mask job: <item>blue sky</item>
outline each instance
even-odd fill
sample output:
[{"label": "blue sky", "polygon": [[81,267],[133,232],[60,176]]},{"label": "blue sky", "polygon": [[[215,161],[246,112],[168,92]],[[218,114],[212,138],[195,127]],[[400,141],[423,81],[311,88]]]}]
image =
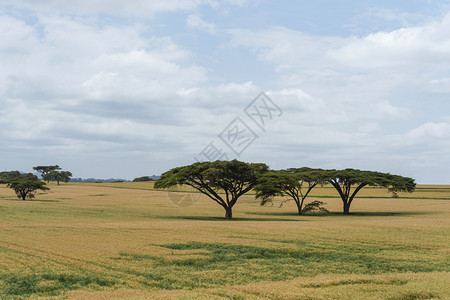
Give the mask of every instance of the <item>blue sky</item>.
[{"label": "blue sky", "polygon": [[[73,173],[75,177],[126,178],[157,174],[176,166],[190,164],[203,155],[210,142],[229,158],[266,163],[274,169],[301,166],[328,168],[354,168],[375,170],[413,177],[420,183],[450,183],[450,1],[308,1],[192,0],[143,1],[95,0],[91,1],[19,0],[1,0],[0,5],[0,168],[10,170],[30,171],[34,165],[57,164]],[[282,112],[267,119],[264,128],[260,127],[243,111],[263,90]],[[238,124],[232,122],[238,117],[257,137],[238,155],[218,135]]]}]

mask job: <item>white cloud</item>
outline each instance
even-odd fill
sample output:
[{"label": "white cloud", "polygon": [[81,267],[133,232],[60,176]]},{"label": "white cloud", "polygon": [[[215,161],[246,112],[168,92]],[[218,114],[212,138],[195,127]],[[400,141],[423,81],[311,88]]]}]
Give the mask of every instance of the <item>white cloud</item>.
[{"label": "white cloud", "polygon": [[16,52],[12,56],[5,50],[0,53],[1,59],[6,63],[0,72],[2,79],[2,88],[8,97],[20,97],[29,99],[30,95],[43,98],[43,94],[52,95],[57,94],[66,97],[86,98],[125,97],[133,99],[137,97],[148,99],[160,95],[174,94],[174,90],[182,87],[195,85],[205,80],[205,69],[195,65],[184,65],[184,61],[188,58],[189,52],[176,45],[167,37],[143,37],[140,33],[145,29],[139,26],[115,26],[99,27],[78,22],[66,17],[45,17],[38,22],[44,27],[44,35],[40,36],[31,26],[11,18],[3,18],[0,27],[4,31],[13,26],[15,31],[24,33],[10,38],[3,44],[3,49],[14,46],[29,50],[25,52]]},{"label": "white cloud", "polygon": [[272,62],[276,65],[277,71],[290,70],[297,68],[306,68],[314,66],[322,66],[327,64],[325,55],[326,51],[330,48],[340,44],[340,39],[332,37],[318,37],[309,35],[282,27],[275,27],[265,30],[252,31],[247,29],[234,29],[228,31],[232,38],[230,45],[235,46],[244,46],[250,48],[260,59]]},{"label": "white cloud", "polygon": [[[352,29],[352,31],[360,35],[363,32],[376,32],[387,28],[410,27],[414,24],[422,24],[426,22],[431,22],[436,16],[429,16],[429,12],[418,10],[414,12],[407,10],[395,8],[395,9],[383,7],[370,7],[364,9],[359,13],[351,18],[349,23],[345,26]],[[377,5],[376,3],[371,5]]]},{"label": "white cloud", "polygon": [[433,140],[440,139],[445,139],[450,142],[450,124],[445,122],[436,123],[432,122],[427,122],[409,131],[404,135],[409,143],[428,143]]},{"label": "white cloud", "polygon": [[144,50],[132,50],[126,53],[119,53],[108,55],[102,55],[94,60],[92,64],[100,71],[94,74],[81,85],[89,90],[89,96],[93,96],[96,99],[110,99],[113,97],[131,100],[138,99],[150,99],[157,100],[162,96],[173,95],[176,90],[186,86],[191,87],[205,80],[205,71],[202,67],[194,66],[182,67],[177,61],[177,51],[175,48],[175,55],[170,55],[170,47],[165,53],[159,54],[159,50],[155,52],[148,52]]},{"label": "white cloud", "polygon": [[380,131],[381,129],[379,124],[375,122],[368,122],[370,123],[363,124],[359,127],[359,131],[365,133],[375,133]]},{"label": "white cloud", "polygon": [[190,107],[200,107],[220,110],[226,107],[239,110],[248,105],[260,91],[260,88],[251,82],[238,83],[232,82],[215,85],[211,85],[206,87],[188,88],[189,89],[183,88],[178,90],[177,93],[183,97],[183,101]]},{"label": "white cloud", "polygon": [[425,89],[426,90],[432,93],[446,94],[450,93],[450,77],[444,77],[442,78],[429,80]]},{"label": "white cloud", "polygon": [[257,55],[259,59],[272,64],[280,77],[278,84],[281,88],[301,88],[316,98],[321,98],[334,113],[334,118],[357,121],[366,118],[374,122],[389,119],[410,119],[413,115],[412,110],[408,108],[409,99],[398,93],[409,94],[414,92],[435,91],[446,92],[445,84],[450,66],[450,13],[438,21],[431,21],[421,26],[407,27],[389,32],[377,32],[361,37],[338,37],[316,36],[280,27],[273,27],[268,29],[255,31],[245,30],[230,30],[231,45],[235,47],[247,47]]},{"label": "white cloud", "polygon": [[352,38],[347,41],[345,45],[335,50],[330,49],[329,56],[344,64],[349,66],[363,69],[368,68],[394,68],[399,66],[404,67],[418,66],[424,64],[436,64],[443,63],[448,64],[450,57],[450,13],[438,22],[436,21],[422,26],[408,27],[389,32],[379,32],[370,34],[362,38]]},{"label": "white cloud", "polygon": [[200,30],[205,31],[212,34],[216,32],[216,28],[215,24],[211,23],[209,23],[203,20],[200,15],[196,14],[190,14],[187,19],[186,24],[189,28],[199,29]]},{"label": "white cloud", "polygon": [[[201,6],[207,6],[219,11],[230,5],[247,5],[248,1],[163,1],[129,1],[126,7],[119,1],[36,1],[20,0],[10,4],[16,14],[0,16],[0,30],[3,34],[0,50],[0,136],[3,140],[0,163],[13,156],[19,164],[46,163],[34,159],[61,157],[67,162],[84,158],[90,163],[105,160],[99,167],[112,171],[111,157],[115,163],[133,155],[132,169],[156,166],[163,172],[169,164],[188,163],[238,115],[260,136],[243,155],[241,160],[266,161],[273,167],[288,167],[295,163],[317,167],[353,167],[388,171],[395,165],[399,172],[410,170],[420,175],[418,167],[439,166],[438,158],[448,153],[449,135],[448,111],[450,107],[443,101],[449,93],[450,47],[450,16],[414,27],[405,26],[396,30],[375,32],[359,37],[318,36],[278,26],[254,30],[246,28],[223,29],[211,13],[204,21]],[[199,53],[193,53],[204,41],[208,43],[207,50],[221,52],[226,46],[234,48],[231,52],[248,59],[253,55],[265,64],[273,67],[274,72],[239,81],[221,81],[222,74],[215,73],[214,66],[203,62]],[[152,16],[160,11],[181,11],[186,18],[186,27],[213,34],[185,31],[201,38],[200,43],[191,49],[184,45],[180,32],[171,32],[148,23],[141,16]],[[283,111],[283,115],[269,123],[264,133],[242,111],[261,91],[263,81],[266,92]],[[236,62],[225,53],[219,58],[224,64]],[[229,43],[223,43],[223,32],[228,32],[231,39]],[[88,167],[73,163],[75,173]],[[106,20],[96,14],[109,14]]]},{"label": "white cloud", "polygon": [[7,146],[3,147],[3,151],[17,151],[10,147],[20,147],[28,152],[41,151],[53,153],[69,146],[73,155],[82,155],[82,151],[96,152],[108,143],[111,151],[133,142],[131,147],[148,147],[155,144],[170,144],[167,139],[178,140],[177,124],[185,121],[177,116],[180,112],[180,98],[175,91],[184,88],[192,88],[206,80],[206,72],[204,68],[189,62],[190,52],[176,44],[167,36],[158,37],[145,35],[146,27],[139,25],[115,25],[101,26],[67,17],[51,16],[39,17],[35,26],[12,17],[2,16],[0,20],[0,31],[7,33],[0,46],[0,60],[2,64],[0,71],[0,121],[2,129],[0,135]]},{"label": "white cloud", "polygon": [[163,12],[186,11],[193,11],[202,6],[207,6],[218,9],[229,6],[242,6],[251,1],[243,0],[174,0],[157,1],[135,0],[129,0],[125,2],[121,0],[89,0],[67,1],[62,2],[57,0],[4,0],[2,5],[12,5],[16,7],[26,8],[43,13],[59,13],[82,14],[94,14],[100,12],[113,15],[153,16],[157,13]]},{"label": "white cloud", "polygon": [[[237,29],[229,31],[231,38],[230,46],[248,48],[262,61],[272,64],[279,77],[278,90],[273,93],[273,99],[292,99],[285,104],[290,107],[277,126],[275,139],[280,143],[276,149],[293,147],[298,153],[290,152],[288,161],[300,160],[304,164],[320,164],[324,167],[351,167],[392,171],[393,166],[398,172],[408,172],[427,182],[440,181],[433,172],[419,172],[420,168],[436,169],[439,165],[438,161],[447,155],[450,144],[450,130],[447,123],[432,121],[444,118],[450,108],[447,99],[440,100],[425,93],[439,93],[443,96],[450,94],[447,87],[450,67],[450,13],[438,21],[429,21],[419,26],[402,28],[391,31],[373,33],[360,37],[337,37],[317,36],[280,27],[259,30]],[[293,103],[297,103],[304,111],[291,109]],[[423,123],[423,118],[430,118],[429,122]],[[442,165],[448,164],[448,160],[443,160]],[[422,159],[423,163],[418,163],[416,159]],[[270,147],[271,138],[266,147]]]},{"label": "white cloud", "polygon": [[307,71],[312,67],[316,69],[320,68],[326,69],[342,70],[346,68],[357,68],[367,71],[374,71],[384,68],[394,69],[402,67],[407,68],[422,66],[424,64],[449,64],[450,58],[450,13],[440,20],[428,23],[421,26],[401,28],[390,32],[381,32],[372,33],[362,37],[339,38],[333,37],[315,36],[281,27],[274,27],[266,30],[256,31],[237,29],[228,31],[232,37],[232,45],[248,47],[254,51],[260,59],[275,63],[277,71],[290,70],[297,68]]}]

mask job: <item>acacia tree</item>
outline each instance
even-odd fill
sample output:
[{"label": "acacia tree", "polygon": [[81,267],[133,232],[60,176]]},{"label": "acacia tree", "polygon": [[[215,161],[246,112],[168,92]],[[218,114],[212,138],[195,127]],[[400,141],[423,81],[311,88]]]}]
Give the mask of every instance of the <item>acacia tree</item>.
[{"label": "acacia tree", "polygon": [[48,173],[44,175],[43,174],[43,179],[48,181],[51,180],[57,181],[58,186],[60,183],[60,181],[67,182],[69,181],[72,175],[72,173],[68,171],[52,171]]},{"label": "acacia tree", "polygon": [[7,183],[7,186],[13,189],[19,199],[26,200],[26,198],[34,198],[35,194],[37,190],[49,190],[49,189],[44,182],[38,179],[35,175],[31,174],[21,174],[21,175],[12,180]]},{"label": "acacia tree", "polygon": [[298,211],[298,215],[302,215],[303,205],[306,198],[310,192],[316,185],[324,182],[323,174],[323,170],[306,168],[291,168],[286,170],[272,171],[267,172],[258,180],[258,184],[253,188],[257,191],[256,198],[261,200],[261,205],[273,202],[273,198],[276,196],[283,196],[287,195],[290,197],[282,202],[280,206],[282,206],[286,201],[294,200]]},{"label": "acacia tree", "polygon": [[[13,180],[20,177],[22,174],[18,171],[3,171],[5,172],[0,172],[0,184],[3,184],[8,183]],[[29,174],[32,176],[35,176],[31,174]]]},{"label": "acacia tree", "polygon": [[364,186],[377,186],[386,188],[395,195],[398,192],[413,192],[415,188],[415,184],[414,179],[407,177],[385,173],[370,171],[365,171],[354,169],[347,169],[343,170],[330,170],[324,171],[327,182],[331,183],[338,192],[343,202],[343,214],[349,214],[350,206],[356,195]]},{"label": "acacia tree", "polygon": [[37,176],[32,174],[33,173],[21,173],[18,171],[6,171],[4,172],[0,172],[0,184],[7,184],[13,181],[20,180],[38,180]]},{"label": "acacia tree", "polygon": [[184,184],[194,188],[207,196],[225,209],[225,219],[232,219],[232,208],[240,197],[252,189],[256,184],[259,177],[268,170],[267,164],[258,163],[247,163],[236,160],[230,161],[197,162],[191,165],[174,168],[162,174],[160,179],[155,182],[154,187],[157,189],[162,189]]},{"label": "acacia tree", "polygon": [[[51,166],[37,166],[32,168],[39,173],[40,173],[42,178],[45,179],[44,176],[51,172],[59,170],[61,170],[61,169],[58,165],[55,165]],[[47,182],[49,181],[47,178]]]}]

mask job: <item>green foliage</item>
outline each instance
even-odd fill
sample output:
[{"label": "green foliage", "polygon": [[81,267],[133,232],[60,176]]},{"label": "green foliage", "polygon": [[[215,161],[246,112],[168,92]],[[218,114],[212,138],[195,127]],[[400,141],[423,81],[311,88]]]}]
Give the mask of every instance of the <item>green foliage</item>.
[{"label": "green foliage", "polygon": [[42,174],[43,179],[48,181],[52,180],[57,181],[58,186],[60,182],[60,181],[67,182],[69,181],[72,176],[72,173],[68,171],[52,171],[43,175]]},{"label": "green foliage", "polygon": [[[178,185],[187,185],[196,189],[207,196],[221,206],[226,210],[226,219],[232,219],[232,208],[240,197],[252,189],[256,184],[259,177],[268,170],[267,165],[259,163],[247,163],[236,160],[230,161],[198,162],[191,165],[174,168],[162,174],[161,178],[156,181],[154,187],[157,189],[169,188]],[[225,192],[225,197],[220,196],[219,191]]]},{"label": "green foliage", "polygon": [[[235,243],[213,243],[193,242],[159,245],[165,248],[178,251],[174,254],[161,256],[150,254],[121,253],[119,259],[130,263],[141,264],[145,261],[151,261],[155,269],[135,274],[148,279],[143,283],[151,287],[168,289],[187,288],[207,288],[219,285],[232,285],[245,284],[251,282],[287,280],[302,276],[313,276],[321,274],[373,274],[407,272],[423,272],[442,271],[446,269],[445,259],[435,260],[430,256],[426,262],[417,260],[414,256],[419,250],[413,247],[380,245],[372,244],[355,244],[351,243],[335,245],[326,242],[306,241],[273,240],[278,243],[278,247],[270,247],[234,244]],[[391,257],[379,254],[392,251],[413,254],[404,258]],[[352,284],[356,283],[343,281],[339,285]],[[395,280],[392,284],[405,284]]]},{"label": "green foliage", "polygon": [[[9,183],[9,182],[22,176],[24,174],[22,174],[18,171],[3,171],[5,172],[0,172],[0,184],[4,184]],[[35,175],[29,174],[29,176],[33,176]]]},{"label": "green foliage", "polygon": [[273,171],[269,171],[259,178],[258,183],[254,188],[256,192],[256,198],[261,200],[261,205],[265,205],[273,202],[273,198],[276,196],[289,196],[289,198],[281,203],[280,207],[287,201],[294,200],[297,206],[298,214],[301,215],[304,201],[312,189],[318,184],[322,184],[324,181],[323,174],[323,170],[306,168],[292,168],[287,170]]},{"label": "green foliage", "polygon": [[0,291],[0,295],[17,296],[28,296],[32,294],[37,294],[43,296],[54,296],[58,295],[64,291],[69,290],[77,289],[91,285],[106,286],[112,286],[116,283],[111,280],[95,275],[58,274],[48,273],[42,274],[23,275],[17,274],[6,274],[0,275],[0,281],[4,281],[5,288]]},{"label": "green foliage", "polygon": [[154,181],[156,180],[151,177],[147,176],[143,176],[141,177],[136,178],[132,181],[135,182],[141,182]]},{"label": "green foliage", "polygon": [[61,169],[58,165],[54,165],[52,166],[39,166],[33,167],[33,169],[41,174],[41,176],[42,176],[53,171],[59,170]]},{"label": "green foliage", "polygon": [[[344,170],[327,170],[323,172],[327,181],[333,185],[338,192],[343,202],[343,206],[344,214],[349,214],[350,206],[354,198],[359,191],[361,189],[366,186],[376,186],[386,188],[393,193],[393,197],[398,196],[397,192],[413,192],[416,185],[413,178],[372,171],[365,171],[354,169],[346,169]],[[352,192],[352,187],[354,188]]]},{"label": "green foliage", "polygon": [[302,213],[327,213],[329,212],[323,205],[327,204],[321,201],[315,200],[305,205],[302,211]]},{"label": "green foliage", "polygon": [[391,300],[418,300],[433,299],[437,299],[441,298],[437,295],[433,293],[423,292],[407,292],[409,293],[402,294],[402,295],[391,298],[388,299]]},{"label": "green foliage", "polygon": [[8,182],[6,185],[14,190],[18,198],[23,200],[34,198],[35,194],[37,190],[50,190],[43,181],[37,179],[37,177],[31,174],[22,174],[22,175]]}]

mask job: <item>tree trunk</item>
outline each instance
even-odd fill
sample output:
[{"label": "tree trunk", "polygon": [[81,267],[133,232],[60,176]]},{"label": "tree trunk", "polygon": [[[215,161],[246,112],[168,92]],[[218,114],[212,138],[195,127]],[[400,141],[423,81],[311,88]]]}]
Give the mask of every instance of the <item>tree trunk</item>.
[{"label": "tree trunk", "polygon": [[343,211],[344,214],[347,215],[349,214],[350,207],[350,203],[346,202],[344,202]]},{"label": "tree trunk", "polygon": [[60,181],[58,179],[57,181],[57,185],[59,186],[60,185]]},{"label": "tree trunk", "polygon": [[302,207],[300,203],[296,202],[298,211],[298,215],[302,215]]},{"label": "tree trunk", "polygon": [[21,196],[22,200],[26,200],[26,198],[27,194],[22,193]]},{"label": "tree trunk", "polygon": [[232,218],[232,208],[230,207],[225,208],[226,211],[225,218],[231,220]]}]

